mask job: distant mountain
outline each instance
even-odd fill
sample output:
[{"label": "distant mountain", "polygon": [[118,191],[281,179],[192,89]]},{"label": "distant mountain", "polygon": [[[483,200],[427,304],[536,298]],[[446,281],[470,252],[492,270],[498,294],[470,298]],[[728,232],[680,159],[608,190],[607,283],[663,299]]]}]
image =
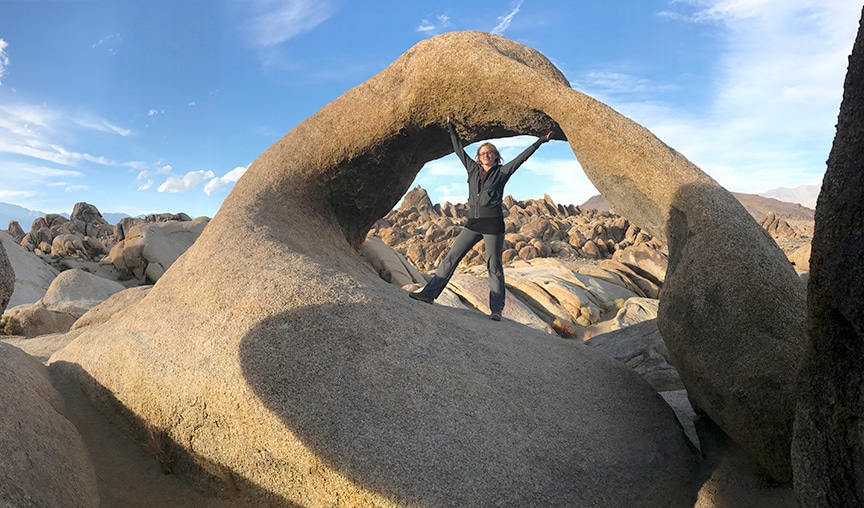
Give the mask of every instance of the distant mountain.
[{"label": "distant mountain", "polygon": [[579,208],[590,209],[594,209],[602,211],[611,211],[611,204],[604,198],[600,195],[595,195],[582,204]]},{"label": "distant mountain", "polygon": [[[25,232],[29,231],[34,220],[45,216],[47,212],[32,210],[16,205],[8,203],[0,202],[0,229],[6,230],[10,221],[14,220],[17,221]],[[102,216],[109,224],[116,224],[122,219],[130,216],[124,213],[103,213]],[[62,216],[69,218],[69,213],[61,213]]]},{"label": "distant mountain", "polygon": [[7,229],[10,221],[14,220],[18,222],[25,231],[29,231],[33,221],[38,218],[46,216],[45,212],[31,210],[17,205],[0,202],[0,229]]},{"label": "distant mountain", "polygon": [[773,198],[783,201],[800,204],[808,208],[815,210],[818,196],[821,186],[819,185],[805,185],[793,188],[777,188],[759,194],[766,197]]},{"label": "distant mountain", "polygon": [[[815,211],[796,202],[794,203],[754,194],[732,193],[733,195],[757,221],[763,219],[770,211],[780,218],[794,223],[813,222],[815,215]],[[579,206],[583,208],[591,208],[603,211],[609,211],[611,207],[610,203],[601,196],[598,194]]]},{"label": "distant mountain", "polygon": [[778,217],[790,221],[813,221],[815,218],[815,210],[804,206],[796,202],[789,202],[762,195],[738,193],[732,193],[751,215],[758,220],[762,218],[770,212],[772,212]]},{"label": "distant mountain", "polygon": [[122,219],[131,217],[130,215],[123,213],[112,213],[103,213],[102,215],[105,220],[110,224],[114,225],[118,223]]}]

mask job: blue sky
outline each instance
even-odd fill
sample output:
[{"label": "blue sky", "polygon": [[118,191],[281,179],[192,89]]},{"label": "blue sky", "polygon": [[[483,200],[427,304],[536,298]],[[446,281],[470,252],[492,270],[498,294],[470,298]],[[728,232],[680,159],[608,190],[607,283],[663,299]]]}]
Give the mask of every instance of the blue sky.
[{"label": "blue sky", "polygon": [[[847,62],[861,14],[860,0],[569,0],[463,1],[231,0],[0,0],[0,201],[46,212],[71,212],[74,203],[86,200],[106,212],[143,213],[174,212],[213,216],[235,182],[256,157],[297,124],[352,87],[374,76],[420,40],[448,31],[479,30],[497,33],[541,51],[568,77],[574,88],[597,98],[651,130],[731,191],[751,193],[820,183],[833,138]],[[545,144],[513,178],[506,190],[519,200],[548,195],[561,204],[580,204],[596,193],[565,142]],[[428,163],[415,180],[438,202],[463,202],[467,194],[463,169],[453,155]],[[507,160],[529,144],[533,138],[521,137],[495,141]]]}]

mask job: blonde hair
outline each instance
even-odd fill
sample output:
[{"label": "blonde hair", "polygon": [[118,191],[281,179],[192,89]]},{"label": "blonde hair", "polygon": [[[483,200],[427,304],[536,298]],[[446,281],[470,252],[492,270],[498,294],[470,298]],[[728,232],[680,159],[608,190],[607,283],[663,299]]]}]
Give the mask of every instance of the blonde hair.
[{"label": "blonde hair", "polygon": [[495,163],[499,165],[503,163],[503,159],[500,154],[497,148],[491,143],[485,142],[478,147],[476,157],[475,155],[475,160],[479,161],[479,156],[480,152],[484,147],[488,147],[494,152],[495,156]]}]

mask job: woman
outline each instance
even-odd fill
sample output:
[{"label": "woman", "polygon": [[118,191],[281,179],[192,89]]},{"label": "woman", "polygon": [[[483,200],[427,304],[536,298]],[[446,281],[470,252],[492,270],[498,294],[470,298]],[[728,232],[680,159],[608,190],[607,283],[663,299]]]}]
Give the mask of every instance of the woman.
[{"label": "woman", "polygon": [[431,280],[420,291],[408,293],[411,298],[431,304],[441,293],[454,273],[459,262],[476,243],[482,239],[485,247],[490,294],[489,299],[490,319],[500,321],[505,301],[504,273],[502,263],[502,255],[504,239],[504,226],[502,204],[505,185],[514,172],[545,142],[551,138],[552,131],[536,141],[513,160],[505,165],[495,146],[488,142],[481,144],[477,151],[477,161],[471,159],[465,151],[455,129],[452,118],[448,115],[447,124],[454,150],[468,172],[469,194],[469,219]]}]

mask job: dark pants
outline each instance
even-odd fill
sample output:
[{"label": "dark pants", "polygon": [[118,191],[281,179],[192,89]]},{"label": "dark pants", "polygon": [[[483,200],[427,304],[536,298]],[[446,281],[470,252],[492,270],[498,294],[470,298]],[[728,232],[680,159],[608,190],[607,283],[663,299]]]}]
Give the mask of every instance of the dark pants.
[{"label": "dark pants", "polygon": [[433,277],[425,286],[421,292],[434,298],[438,297],[446,286],[460,261],[477,242],[483,239],[486,254],[489,288],[490,286],[489,305],[491,311],[500,313],[504,309],[505,297],[504,273],[502,263],[502,256],[504,240],[504,234],[481,234],[467,228],[463,228]]}]

